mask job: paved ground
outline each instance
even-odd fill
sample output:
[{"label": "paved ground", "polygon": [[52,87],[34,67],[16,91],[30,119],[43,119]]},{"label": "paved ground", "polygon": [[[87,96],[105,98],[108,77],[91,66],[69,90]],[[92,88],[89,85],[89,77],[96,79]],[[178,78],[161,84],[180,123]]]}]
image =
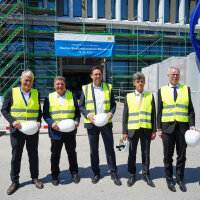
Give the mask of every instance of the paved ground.
[{"label": "paved ground", "polygon": [[[11,150],[9,134],[4,135],[0,137],[0,156],[1,160],[0,169],[0,200],[49,200],[60,200],[64,199],[73,200],[96,200],[101,199],[101,200],[140,199],[144,199],[155,200],[159,199],[167,200],[180,199],[182,200],[187,199],[195,200],[199,199],[200,193],[200,187],[199,183],[200,179],[200,146],[193,148],[188,148],[187,153],[187,159],[185,176],[185,180],[188,190],[186,193],[182,193],[176,184],[177,193],[173,193],[168,190],[166,184],[164,177],[162,149],[162,145],[161,141],[158,137],[151,143],[151,168],[150,172],[156,186],[156,188],[150,188],[141,178],[141,157],[140,146],[138,146],[137,169],[137,181],[133,187],[127,187],[127,180],[128,176],[127,167],[127,160],[128,154],[116,152],[117,163],[119,174],[123,185],[119,187],[114,185],[107,170],[104,146],[101,138],[100,143],[100,164],[102,179],[95,185],[91,183],[92,172],[90,168],[89,151],[89,145],[86,133],[81,124],[77,138],[77,151],[79,167],[79,173],[81,177],[81,182],[77,185],[72,182],[71,176],[68,170],[68,163],[65,151],[62,151],[60,167],[61,171],[60,177],[61,181],[60,185],[56,187],[51,184],[50,167],[50,141],[47,134],[41,134],[40,137],[39,148],[40,170],[40,178],[44,183],[44,188],[41,190],[37,189],[31,182],[30,176],[26,149],[24,147],[24,150],[21,167],[20,180],[21,186],[13,195],[8,196],[6,192],[10,182],[9,174],[10,170]],[[121,122],[121,108],[119,105],[114,121],[114,135],[115,145],[117,144],[120,137],[121,129],[120,120]]]}]

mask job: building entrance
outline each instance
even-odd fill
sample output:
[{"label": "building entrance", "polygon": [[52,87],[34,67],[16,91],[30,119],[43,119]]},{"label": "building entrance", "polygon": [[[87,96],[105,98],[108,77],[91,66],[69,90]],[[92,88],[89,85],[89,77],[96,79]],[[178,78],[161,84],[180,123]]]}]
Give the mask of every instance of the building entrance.
[{"label": "building entrance", "polygon": [[63,75],[66,79],[66,88],[70,90],[71,91],[76,93],[78,100],[80,97],[82,89],[82,85],[85,85],[91,82],[92,81],[90,77],[90,72],[65,72],[67,73],[63,73]]}]

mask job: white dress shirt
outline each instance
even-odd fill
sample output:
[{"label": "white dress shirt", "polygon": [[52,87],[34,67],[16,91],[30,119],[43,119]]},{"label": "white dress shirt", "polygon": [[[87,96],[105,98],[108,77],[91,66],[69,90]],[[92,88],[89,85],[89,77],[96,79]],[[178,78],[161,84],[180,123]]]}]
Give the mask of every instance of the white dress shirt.
[{"label": "white dress shirt", "polygon": [[22,92],[24,97],[27,104],[28,105],[30,97],[31,90],[27,93],[21,90],[21,92]]},{"label": "white dress shirt", "polygon": [[93,84],[94,91],[96,106],[96,114],[103,113],[104,111],[103,105],[103,101],[104,97],[102,83],[101,86],[98,87],[94,85],[94,82]]},{"label": "white dress shirt", "polygon": [[65,93],[63,96],[60,96],[57,92],[57,97],[61,105],[63,106],[65,101],[66,95],[66,90]]},{"label": "white dress shirt", "polygon": [[[136,89],[135,91],[136,99],[139,106],[140,98],[140,94]],[[143,89],[143,92],[141,93],[142,95],[142,100],[143,98],[145,93]]]},{"label": "white dress shirt", "polygon": [[[174,88],[172,88],[176,86],[173,86],[173,85],[169,83],[170,92],[171,92],[173,98],[174,100]],[[179,88],[179,84],[176,85],[177,94],[178,96]]]}]

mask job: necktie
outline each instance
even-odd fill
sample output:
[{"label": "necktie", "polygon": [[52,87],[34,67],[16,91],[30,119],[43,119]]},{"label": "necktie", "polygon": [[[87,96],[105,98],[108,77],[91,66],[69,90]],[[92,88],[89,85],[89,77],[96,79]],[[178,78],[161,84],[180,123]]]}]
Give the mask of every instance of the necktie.
[{"label": "necktie", "polygon": [[177,95],[177,91],[176,86],[171,88],[175,89],[174,90],[174,100],[176,103]]},{"label": "necktie", "polygon": [[142,102],[142,94],[139,93],[140,98],[139,99],[139,105],[138,103],[140,109]]}]

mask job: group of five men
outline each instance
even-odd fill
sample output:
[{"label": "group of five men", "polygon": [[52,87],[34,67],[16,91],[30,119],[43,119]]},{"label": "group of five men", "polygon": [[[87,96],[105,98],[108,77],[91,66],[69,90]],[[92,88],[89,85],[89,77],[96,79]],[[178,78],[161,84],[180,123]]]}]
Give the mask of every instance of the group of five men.
[{"label": "group of five men", "polygon": [[[157,130],[163,141],[164,151],[164,162],[167,185],[170,190],[174,192],[176,191],[173,181],[173,175],[172,160],[175,144],[177,152],[176,176],[178,185],[182,191],[186,192],[186,187],[184,183],[184,172],[186,157],[186,144],[184,138],[185,131],[189,129],[195,130],[195,116],[190,93],[190,89],[185,85],[179,84],[180,74],[180,70],[176,67],[171,67],[168,72],[169,84],[161,88],[158,92],[157,126],[156,123],[156,112],[154,98],[151,93],[144,91],[145,79],[144,75],[138,72],[133,75],[133,84],[136,89],[131,93],[127,94],[125,99],[122,125],[123,129],[123,140],[129,139],[130,143],[128,162],[128,172],[131,174],[126,184],[130,187],[136,182],[136,154],[138,141],[141,140],[142,160],[142,169],[143,179],[150,187],[156,187],[150,177],[149,169],[150,161],[150,146],[151,140],[155,139]],[[76,95],[67,90],[64,77],[59,76],[54,79],[54,84],[55,92],[51,93],[45,98],[43,110],[43,117],[48,125],[49,136],[51,139],[51,166],[52,184],[56,186],[59,184],[59,176],[60,170],[59,166],[61,151],[64,143],[68,156],[69,167],[74,183],[79,183],[78,167],[76,149],[76,135],[80,120],[80,112],[84,115],[84,126],[87,130],[90,148],[91,167],[93,172],[92,183],[95,184],[100,180],[99,153],[99,135],[101,132],[105,148],[108,167],[114,184],[119,186],[122,184],[117,174],[116,158],[114,148],[114,144],[112,128],[112,119],[116,109],[116,105],[111,85],[106,83],[102,82],[102,69],[96,65],[91,72],[92,83],[82,86],[82,92],[78,106]],[[38,169],[38,135],[41,124],[42,113],[40,106],[40,96],[37,90],[32,88],[34,80],[34,75],[30,70],[26,70],[21,74],[21,87],[13,88],[6,94],[1,111],[3,115],[10,124],[10,134],[12,150],[11,170],[10,174],[12,183],[6,192],[9,195],[15,192],[19,186],[19,177],[23,148],[25,143],[28,152],[32,182],[41,190],[44,184],[38,179],[39,170]],[[26,135],[21,132],[21,121],[36,121],[38,124],[38,132],[33,135]],[[64,133],[60,131],[58,124],[62,119],[74,119],[75,123],[75,128],[72,132]],[[94,116],[100,113],[107,113],[108,117],[108,123],[100,128],[94,125]]]}]

